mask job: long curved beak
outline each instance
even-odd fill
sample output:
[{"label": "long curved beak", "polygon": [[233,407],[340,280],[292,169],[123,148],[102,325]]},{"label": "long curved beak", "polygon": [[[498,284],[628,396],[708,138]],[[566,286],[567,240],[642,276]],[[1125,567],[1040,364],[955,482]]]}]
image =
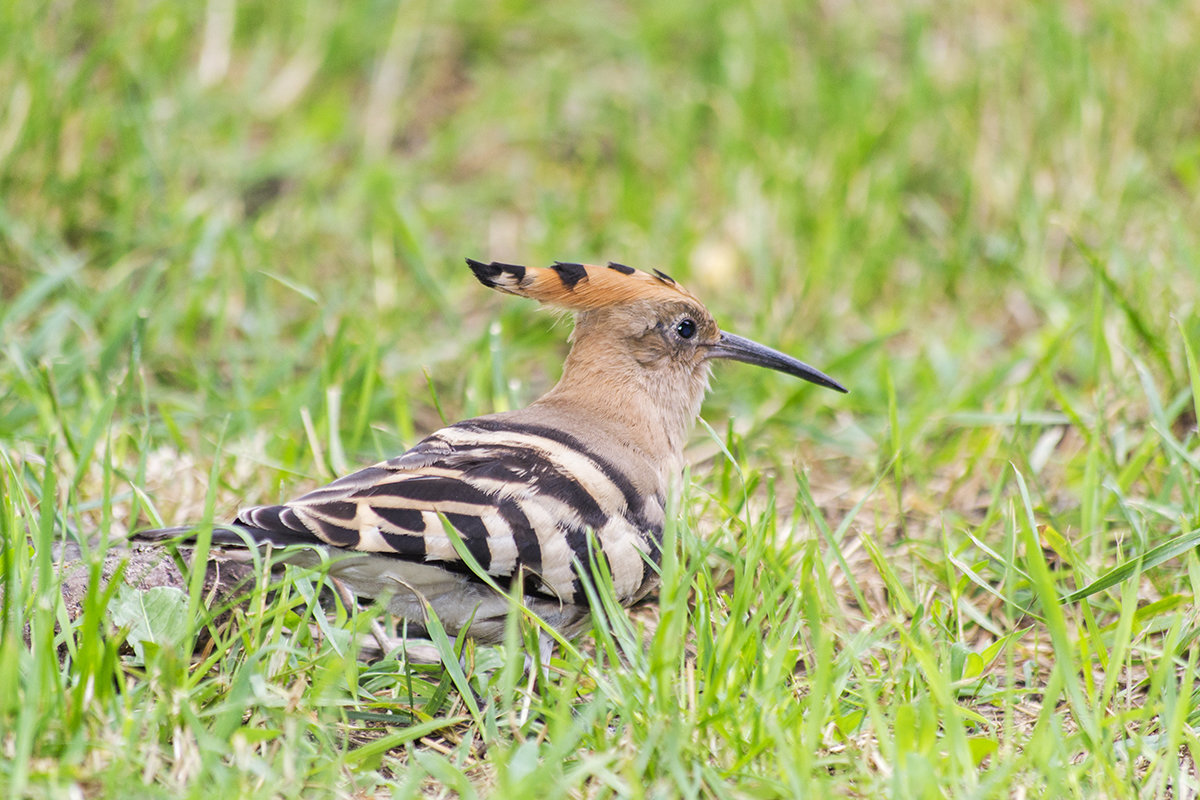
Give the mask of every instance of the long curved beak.
[{"label": "long curved beak", "polygon": [[730,359],[779,371],[843,393],[849,392],[842,384],[813,367],[785,354],[746,338],[722,331],[719,341],[709,347],[707,357]]}]

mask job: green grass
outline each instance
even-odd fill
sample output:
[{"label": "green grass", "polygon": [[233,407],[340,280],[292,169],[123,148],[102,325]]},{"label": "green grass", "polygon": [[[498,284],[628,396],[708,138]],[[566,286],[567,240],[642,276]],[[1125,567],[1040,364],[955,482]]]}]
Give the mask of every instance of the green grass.
[{"label": "green grass", "polygon": [[[17,796],[282,797],[434,794],[509,797],[1196,797],[1199,542],[1200,538],[1200,116],[1200,16],[1194,3],[914,4],[668,2],[567,7],[526,3],[87,3],[0,3],[0,582],[0,789]],[[465,647],[466,671],[357,660],[351,638],[375,613],[320,615],[312,602],[320,577],[296,572],[269,602],[264,587],[223,623],[206,621],[197,591],[162,607],[164,641],[132,647],[128,594],[99,581],[72,619],[59,599],[54,543],[77,539],[97,575],[105,548],[136,526],[228,517],[238,505],[283,500],[354,466],[398,453],[445,420],[523,405],[556,379],[568,327],[529,303],[486,292],[462,265],[463,256],[529,263],[612,260],[669,271],[707,301],[722,326],[812,361],[853,389],[844,398],[750,366],[720,365],[693,444],[658,601],[630,615],[609,609],[605,626],[556,657],[550,675],[527,694],[521,656],[530,628],[515,623],[504,647]]]}]

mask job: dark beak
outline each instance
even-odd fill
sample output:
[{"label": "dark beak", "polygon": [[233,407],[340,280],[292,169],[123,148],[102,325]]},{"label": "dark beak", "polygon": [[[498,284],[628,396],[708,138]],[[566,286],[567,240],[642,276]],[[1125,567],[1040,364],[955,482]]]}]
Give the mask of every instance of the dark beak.
[{"label": "dark beak", "polygon": [[848,393],[847,389],[841,384],[818,370],[792,357],[743,337],[723,332],[718,342],[710,346],[707,358],[726,358],[779,371],[843,393]]}]

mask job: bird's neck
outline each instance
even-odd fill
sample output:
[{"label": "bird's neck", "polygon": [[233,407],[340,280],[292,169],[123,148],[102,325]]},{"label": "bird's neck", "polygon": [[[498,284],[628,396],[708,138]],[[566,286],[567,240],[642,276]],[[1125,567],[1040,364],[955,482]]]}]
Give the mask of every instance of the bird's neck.
[{"label": "bird's neck", "polygon": [[682,451],[700,408],[707,382],[707,370],[700,376],[675,376],[662,371],[648,370],[631,358],[614,357],[609,354],[604,359],[590,358],[577,347],[572,349],[564,365],[564,372],[558,384],[534,404],[577,417],[582,424],[594,430],[595,435],[616,438],[620,444],[638,452],[654,464],[667,476],[681,472],[683,464]]}]

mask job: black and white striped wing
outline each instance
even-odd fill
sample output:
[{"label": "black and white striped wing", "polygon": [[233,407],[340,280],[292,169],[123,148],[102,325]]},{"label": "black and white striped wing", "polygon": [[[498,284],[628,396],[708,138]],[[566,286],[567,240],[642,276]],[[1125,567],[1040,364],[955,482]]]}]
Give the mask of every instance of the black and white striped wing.
[{"label": "black and white striped wing", "polygon": [[580,604],[586,602],[576,564],[588,565],[588,530],[594,531],[622,602],[633,602],[653,585],[656,575],[643,556],[658,560],[663,518],[663,497],[638,492],[624,472],[570,435],[550,427],[480,417],[439,430],[400,457],[363,469],[283,505],[255,507],[242,511],[237,521],[260,540],[280,545],[321,543],[351,550],[389,555],[407,560],[437,564],[454,571],[467,570],[443,526],[442,517],[456,529],[470,553],[488,574],[504,583],[524,570],[526,591]]}]

